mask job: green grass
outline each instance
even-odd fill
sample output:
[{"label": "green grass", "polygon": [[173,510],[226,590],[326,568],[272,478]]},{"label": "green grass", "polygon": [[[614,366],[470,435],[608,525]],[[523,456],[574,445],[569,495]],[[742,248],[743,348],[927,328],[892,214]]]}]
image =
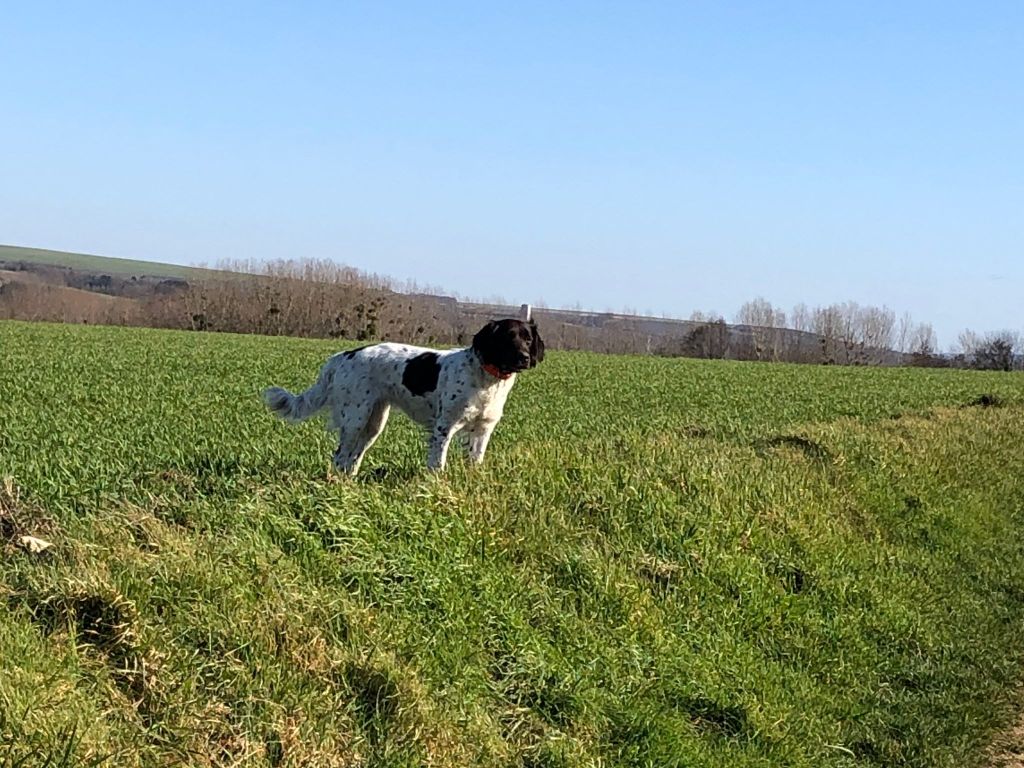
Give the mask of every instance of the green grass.
[{"label": "green grass", "polygon": [[[0,615],[0,764],[430,766],[959,766],[975,764],[992,729],[1008,720],[1014,686],[1024,678],[1018,635],[1024,613],[1024,376],[968,372],[805,367],[556,354],[518,381],[483,467],[474,470],[456,457],[442,478],[423,472],[423,442],[412,425],[395,416],[355,482],[329,477],[330,439],[316,423],[290,428],[264,413],[257,393],[270,383],[303,388],[336,344],[308,340],[0,323],[0,477],[0,590],[9,608]],[[14,544],[26,532],[55,544],[45,555],[29,555]],[[1001,407],[964,407],[985,393],[999,397]]]},{"label": "green grass", "polygon": [[118,275],[145,275],[161,277],[195,278],[204,274],[208,270],[192,267],[155,262],[125,259],[43,249],[6,245],[0,245],[0,261],[23,261],[32,263],[59,266]]}]

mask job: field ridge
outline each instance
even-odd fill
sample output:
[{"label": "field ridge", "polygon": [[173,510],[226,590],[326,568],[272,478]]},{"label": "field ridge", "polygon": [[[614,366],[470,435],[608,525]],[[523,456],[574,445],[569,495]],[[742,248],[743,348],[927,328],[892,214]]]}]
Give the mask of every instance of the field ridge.
[{"label": "field ridge", "polygon": [[151,261],[114,257],[30,247],[0,244],[0,262],[23,262],[31,264],[39,264],[120,275],[145,275],[157,277],[196,278],[203,276],[209,271],[198,267],[185,266]]}]

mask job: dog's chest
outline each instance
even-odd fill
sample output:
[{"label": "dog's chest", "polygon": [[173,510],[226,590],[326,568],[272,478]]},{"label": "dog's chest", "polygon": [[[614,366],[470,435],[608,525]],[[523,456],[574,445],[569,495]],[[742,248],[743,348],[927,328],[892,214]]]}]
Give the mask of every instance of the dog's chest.
[{"label": "dog's chest", "polygon": [[483,420],[496,419],[500,417],[513,380],[495,381],[474,369],[471,362],[464,360],[452,360],[453,365],[442,375],[443,386],[438,387],[437,398],[437,412],[444,421],[465,424]]},{"label": "dog's chest", "polygon": [[461,411],[461,420],[466,421],[488,420],[500,418],[511,384],[510,380],[496,383],[482,388],[469,390],[456,400]]}]

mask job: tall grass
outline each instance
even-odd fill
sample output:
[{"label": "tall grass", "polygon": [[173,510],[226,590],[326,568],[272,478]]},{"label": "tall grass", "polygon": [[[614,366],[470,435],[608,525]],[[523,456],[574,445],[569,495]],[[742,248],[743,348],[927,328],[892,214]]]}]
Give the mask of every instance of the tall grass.
[{"label": "tall grass", "polygon": [[[21,764],[194,765],[773,766],[971,765],[990,731],[1006,719],[1010,690],[1023,677],[1018,639],[1024,608],[1024,458],[1024,380],[1010,375],[946,371],[817,368],[555,354],[519,380],[482,469],[455,460],[444,477],[424,474],[422,440],[411,424],[395,418],[354,482],[329,476],[330,439],[315,424],[292,429],[266,416],[256,395],[268,383],[303,387],[335,344],[306,340],[0,323],[0,574],[8,610],[0,615],[0,760]],[[55,544],[35,556],[17,545],[26,533]]]}]

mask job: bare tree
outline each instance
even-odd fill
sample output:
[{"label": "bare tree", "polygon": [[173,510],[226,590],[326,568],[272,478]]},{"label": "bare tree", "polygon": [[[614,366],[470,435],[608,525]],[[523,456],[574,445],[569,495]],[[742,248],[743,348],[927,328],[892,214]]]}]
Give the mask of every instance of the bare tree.
[{"label": "bare tree", "polygon": [[911,339],[909,351],[914,354],[934,354],[938,346],[937,337],[933,326],[929,323],[921,323],[915,327]]},{"label": "bare tree", "polygon": [[968,361],[972,360],[977,350],[981,347],[983,340],[979,334],[970,329],[966,329],[958,335],[957,348],[961,355]]},{"label": "bare tree", "polygon": [[845,364],[863,364],[867,362],[862,358],[861,323],[861,307],[855,302],[849,301],[835,306],[839,322],[839,340],[841,344]]},{"label": "bare tree", "polygon": [[820,362],[827,364],[845,363],[846,359],[840,359],[840,354],[842,350],[843,328],[843,311],[841,305],[832,305],[814,308],[812,316],[812,332],[819,337],[821,345],[821,357]]},{"label": "bare tree", "polygon": [[758,297],[743,304],[735,315],[735,323],[744,325],[768,327],[780,327],[785,325],[785,313],[775,308],[771,302],[762,297]]},{"label": "bare tree", "polygon": [[912,340],[915,329],[915,325],[912,317],[909,312],[904,312],[900,317],[896,328],[895,345],[896,350],[902,353],[906,354],[911,352]]},{"label": "bare tree", "polygon": [[802,302],[794,306],[790,316],[789,327],[798,331],[808,333],[813,331],[813,312]]},{"label": "bare tree", "polygon": [[894,342],[894,331],[896,323],[895,312],[888,308],[884,307],[868,307],[858,308],[857,319],[860,348],[863,362],[879,364],[884,362]]},{"label": "bare tree", "polygon": [[783,310],[775,308],[771,302],[761,297],[743,304],[735,315],[735,323],[749,327],[754,348],[754,357],[759,360],[778,360],[783,349],[783,330],[786,326],[786,316]]}]

